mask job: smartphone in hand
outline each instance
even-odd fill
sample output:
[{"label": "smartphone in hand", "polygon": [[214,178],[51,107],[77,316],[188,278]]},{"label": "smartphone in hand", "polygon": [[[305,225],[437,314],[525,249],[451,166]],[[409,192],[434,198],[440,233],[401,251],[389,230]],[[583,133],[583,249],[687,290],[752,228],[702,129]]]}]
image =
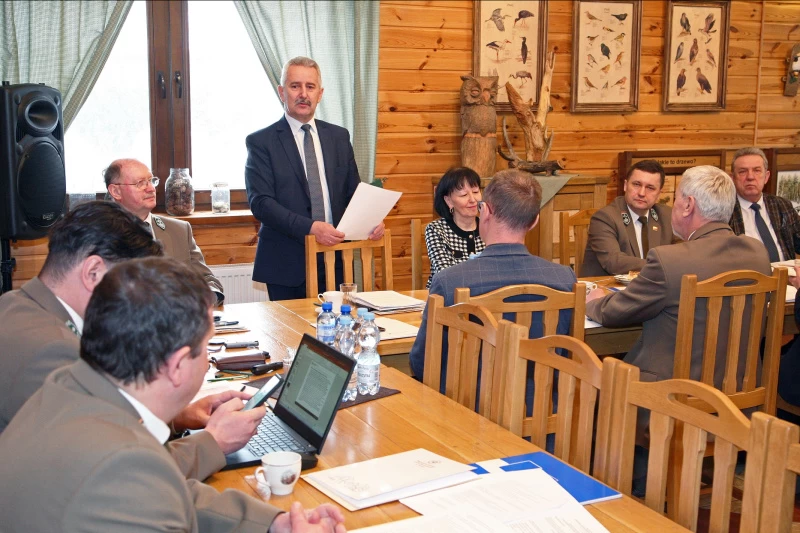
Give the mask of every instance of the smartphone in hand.
[{"label": "smartphone in hand", "polygon": [[242,409],[244,411],[258,407],[264,404],[273,392],[281,385],[282,381],[281,377],[279,375],[275,375],[250,398]]}]

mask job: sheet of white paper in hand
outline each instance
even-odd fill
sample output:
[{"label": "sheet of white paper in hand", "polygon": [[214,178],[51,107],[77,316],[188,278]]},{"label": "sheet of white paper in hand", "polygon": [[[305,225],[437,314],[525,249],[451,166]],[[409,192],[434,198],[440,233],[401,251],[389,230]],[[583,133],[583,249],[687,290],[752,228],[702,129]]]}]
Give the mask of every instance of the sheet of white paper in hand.
[{"label": "sheet of white paper in hand", "polygon": [[403,193],[372,186],[362,182],[358,186],[349,204],[336,229],[345,233],[345,241],[366,240],[374,228],[380,224],[389,213]]}]

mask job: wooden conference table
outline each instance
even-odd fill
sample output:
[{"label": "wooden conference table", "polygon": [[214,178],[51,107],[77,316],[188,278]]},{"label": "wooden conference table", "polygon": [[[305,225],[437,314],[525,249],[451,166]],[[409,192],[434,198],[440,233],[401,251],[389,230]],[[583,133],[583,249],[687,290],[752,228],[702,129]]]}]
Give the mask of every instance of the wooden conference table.
[{"label": "wooden conference table", "polygon": [[[317,468],[330,468],[419,448],[423,448],[457,461],[468,463],[536,451],[537,447],[409,377],[393,368],[382,367],[381,385],[400,390],[401,393],[339,411],[330,432]],[[235,317],[252,329],[245,335],[258,338],[262,346],[279,354],[288,346],[296,347],[303,332],[311,333],[314,329],[298,316],[287,312],[287,308],[277,303],[269,303],[225,305],[226,319]],[[622,498],[588,506],[589,512],[611,532],[686,532],[683,528],[631,498]],[[417,514],[397,501],[355,512],[345,511],[347,529],[353,529],[413,517]],[[269,502],[285,510],[296,499],[308,508],[331,500],[301,479],[290,496],[273,496]],[[253,467],[221,472],[209,478],[208,483],[219,490],[234,488],[259,497],[247,478],[253,473]]]}]

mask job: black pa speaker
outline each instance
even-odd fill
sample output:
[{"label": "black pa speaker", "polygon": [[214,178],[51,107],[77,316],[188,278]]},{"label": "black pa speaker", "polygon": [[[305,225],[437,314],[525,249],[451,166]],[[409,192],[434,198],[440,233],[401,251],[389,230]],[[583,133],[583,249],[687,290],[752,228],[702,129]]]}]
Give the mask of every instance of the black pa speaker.
[{"label": "black pa speaker", "polygon": [[49,228],[64,214],[66,206],[66,182],[64,156],[64,133],[60,91],[40,84],[24,84],[12,85],[5,81],[0,88],[0,239],[34,239],[44,236]]}]

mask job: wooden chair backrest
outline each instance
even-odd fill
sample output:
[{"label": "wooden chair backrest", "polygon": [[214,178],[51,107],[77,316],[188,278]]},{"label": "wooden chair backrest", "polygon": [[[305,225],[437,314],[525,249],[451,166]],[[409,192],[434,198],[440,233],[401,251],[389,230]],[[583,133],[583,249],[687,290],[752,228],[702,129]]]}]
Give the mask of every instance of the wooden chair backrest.
[{"label": "wooden chair backrest", "polygon": [[[503,320],[497,320],[488,310],[474,304],[458,304],[448,307],[444,307],[444,299],[439,295],[430,295],[427,304],[427,330],[423,384],[440,391],[442,377],[444,328],[448,328],[447,367],[445,377],[445,395],[470,409],[475,409],[480,361],[480,400],[478,413],[496,422],[500,420],[499,403],[495,391],[503,390],[500,383],[505,374],[497,369],[497,362],[507,345],[515,345],[519,339],[512,337],[518,330],[512,329],[513,323]],[[478,324],[470,318],[480,320]]]},{"label": "wooden chair backrest", "polygon": [[[455,303],[470,303],[482,306],[490,311],[499,321],[504,313],[515,313],[514,322],[530,330],[533,319],[533,313],[541,312],[543,323],[543,336],[556,335],[560,311],[564,309],[573,309],[570,331],[570,336],[580,340],[584,339],[585,309],[585,297],[586,293],[585,284],[581,282],[574,284],[572,292],[559,291],[542,285],[530,284],[511,285],[477,296],[470,296],[470,288],[456,288],[454,299]],[[534,301],[508,301],[508,299],[522,295],[538,296],[542,297]]]},{"label": "wooden chair backrest", "polygon": [[580,276],[580,269],[582,265],[588,240],[588,229],[591,218],[599,209],[590,209],[582,210],[572,215],[567,212],[560,213],[560,228],[559,259],[561,264],[565,266],[570,266],[570,229],[573,228],[574,240],[574,255],[575,259],[574,264],[574,269],[576,276]]},{"label": "wooden chair backrest", "polygon": [[[556,335],[535,339],[526,339],[528,332],[522,326],[514,325],[521,330],[516,334],[521,337],[516,350],[508,350],[507,377],[504,383],[503,404],[501,408],[501,424],[520,437],[531,437],[531,443],[545,449],[547,435],[555,433],[555,456],[589,474],[590,466],[596,405],[602,378],[602,363],[590,347],[581,341],[569,336]],[[528,373],[528,362],[534,363],[534,383],[532,417],[526,415],[526,389]],[[554,370],[559,371],[557,386],[557,412],[553,413]],[[567,354],[561,355],[555,350],[563,350]]]},{"label": "wooden chair backrest", "polygon": [[[649,435],[650,439],[645,504],[657,512],[664,513],[672,437],[677,423],[683,424],[682,439],[683,453],[678,467],[680,471],[680,490],[669,515],[683,527],[696,532],[698,513],[702,461],[709,435],[715,436],[713,486],[708,532],[727,532],[729,528],[732,490],[738,450],[746,450],[748,454],[746,478],[752,476],[756,479],[763,475],[763,458],[767,453],[766,428],[777,418],[757,412],[750,421],[727,395],[707,384],[683,379],[673,379],[656,382],[639,382],[639,369],[614,358],[608,358],[603,361],[604,368],[596,448],[594,476],[625,494],[631,493],[637,413],[640,407],[650,411]],[[686,397],[699,399],[695,405],[683,402]],[[714,414],[707,412],[703,405],[710,406]],[[745,498],[749,495],[746,487]]]},{"label": "wooden chair backrest", "polygon": [[[682,277],[673,377],[689,379],[692,359],[692,346],[695,323],[695,304],[698,299],[706,299],[705,337],[703,351],[701,382],[714,386],[714,373],[717,363],[718,342],[726,342],[726,354],[724,378],[720,388],[741,409],[756,407],[769,414],[776,414],[777,383],[787,281],[787,269],[778,267],[771,277],[754,271],[740,270],[724,273],[699,283],[695,274]],[[746,359],[742,387],[738,386],[737,372],[740,364],[743,319],[749,311],[750,326],[746,336]],[[729,305],[728,339],[718,339],[723,305]],[[761,384],[757,384],[757,370],[762,336],[766,337],[762,368]],[[767,313],[766,328],[762,334],[762,327],[765,309]],[[767,309],[767,301],[772,302]]]},{"label": "wooden chair backrest", "polygon": [[[798,441],[800,430],[797,425],[781,420],[774,420],[766,427],[768,455],[756,456],[748,453],[740,531],[757,531],[761,533],[788,533],[793,530],[792,526],[795,503],[796,474],[800,474],[800,445]],[[761,467],[759,476],[751,474],[751,461],[756,465]],[[757,430],[755,416],[761,413],[755,413],[753,420],[753,431]],[[765,427],[758,425],[758,431],[764,433]]]},{"label": "wooden chair backrest", "polygon": [[423,265],[423,258],[425,247],[423,228],[421,219],[416,218],[411,220],[411,253],[412,275],[412,290],[420,290],[424,289],[428,281],[424,278]]},{"label": "wooden chair backrest", "polygon": [[338,290],[335,280],[335,252],[340,251],[342,256],[344,283],[354,283],[354,250],[359,249],[360,253],[362,272],[361,286],[363,291],[373,291],[373,258],[375,249],[381,249],[382,281],[384,290],[392,290],[393,284],[391,234],[390,230],[385,230],[384,236],[378,240],[346,241],[334,246],[323,246],[318,244],[313,235],[306,235],[306,297],[316,297],[319,292],[317,273],[317,253],[324,253],[325,278],[328,290]]}]

